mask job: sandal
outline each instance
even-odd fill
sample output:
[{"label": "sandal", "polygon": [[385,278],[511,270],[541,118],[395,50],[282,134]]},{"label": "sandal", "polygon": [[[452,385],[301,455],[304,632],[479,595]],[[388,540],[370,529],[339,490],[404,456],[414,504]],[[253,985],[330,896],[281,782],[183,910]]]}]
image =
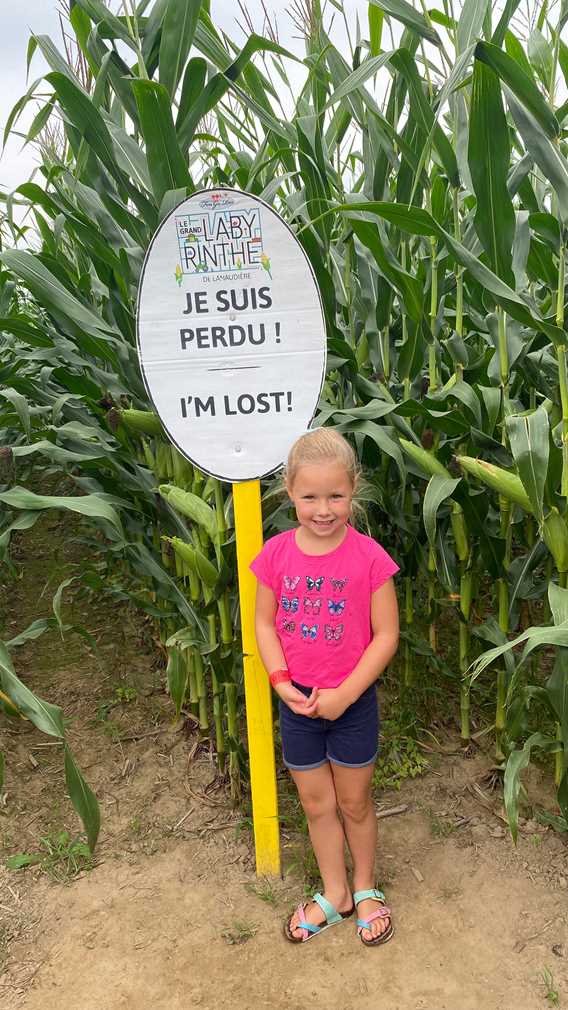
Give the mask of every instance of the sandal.
[{"label": "sandal", "polygon": [[331,926],[338,924],[353,914],[354,904],[348,912],[338,912],[330,902],[319,893],[316,893],[311,900],[320,906],[325,916],[325,924],[319,925],[312,924],[303,920],[303,915],[308,903],[300,903],[294,914],[297,914],[300,920],[298,924],[294,929],[302,929],[301,937],[294,936],[290,926],[293,916],[292,914],[284,925],[284,934],[287,940],[292,943],[304,943]]},{"label": "sandal", "polygon": [[368,940],[363,937],[363,929],[368,929],[370,923],[377,918],[391,918],[391,910],[386,906],[385,897],[382,891],[375,889],[356,891],[353,896],[355,905],[366,899],[372,899],[380,903],[380,907],[366,919],[357,919],[358,934],[363,944],[367,946],[377,946],[388,942],[392,937],[394,933],[392,921],[385,931],[372,939]]}]

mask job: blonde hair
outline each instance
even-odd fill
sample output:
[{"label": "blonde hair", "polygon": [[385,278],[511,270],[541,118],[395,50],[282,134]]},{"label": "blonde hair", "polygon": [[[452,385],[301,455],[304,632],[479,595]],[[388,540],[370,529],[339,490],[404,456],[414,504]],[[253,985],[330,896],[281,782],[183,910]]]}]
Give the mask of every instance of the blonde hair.
[{"label": "blonde hair", "polygon": [[290,450],[284,472],[284,479],[288,488],[292,487],[300,466],[324,463],[338,463],[344,466],[351,482],[353,490],[356,489],[360,473],[360,467],[356,454],[347,440],[335,429],[322,427],[307,432],[296,440]]}]

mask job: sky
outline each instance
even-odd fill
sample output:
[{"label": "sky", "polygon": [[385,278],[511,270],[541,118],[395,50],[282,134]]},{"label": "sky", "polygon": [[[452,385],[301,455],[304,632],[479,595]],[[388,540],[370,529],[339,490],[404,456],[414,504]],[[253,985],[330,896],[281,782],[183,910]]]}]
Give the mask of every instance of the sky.
[{"label": "sky", "polygon": [[[0,0],[0,125],[3,136],[5,123],[14,104],[26,92],[26,53],[30,33],[49,35],[58,48],[62,47],[57,0],[26,0],[25,4],[16,0]],[[11,136],[0,160],[0,191],[10,192],[29,178],[39,160],[31,144],[23,148],[23,139]],[[303,43],[293,37],[297,32],[287,11],[295,0],[265,0],[267,9],[276,20],[281,44],[300,55],[304,56]],[[213,22],[224,29],[236,42],[244,38],[235,22],[244,22],[236,0],[212,0],[211,9]],[[348,0],[349,22],[354,33],[357,12],[366,30],[367,20],[367,0]],[[246,0],[246,6],[258,33],[262,33],[263,16],[261,0]],[[49,70],[40,53],[36,51],[31,64],[29,84]],[[31,102],[18,123],[17,129],[25,133],[39,107]],[[340,15],[336,13],[333,36],[335,44],[344,49],[346,38]],[[50,94],[49,85],[40,83],[38,90]],[[114,0],[111,8],[118,10],[118,1]]]}]

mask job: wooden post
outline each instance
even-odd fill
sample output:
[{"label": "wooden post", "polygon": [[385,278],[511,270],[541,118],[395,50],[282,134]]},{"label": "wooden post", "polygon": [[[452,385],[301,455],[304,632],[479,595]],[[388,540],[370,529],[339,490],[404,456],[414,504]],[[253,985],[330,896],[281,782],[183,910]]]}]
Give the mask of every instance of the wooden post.
[{"label": "wooden post", "polygon": [[259,552],[263,545],[260,481],[254,480],[233,484],[233,494],[242,634],[245,695],[252,798],[253,823],[256,858],[256,871],[258,876],[275,876],[280,874],[280,856],[278,810],[273,732],[271,690],[267,674],[258,653],[254,627],[256,580],[248,565]]}]

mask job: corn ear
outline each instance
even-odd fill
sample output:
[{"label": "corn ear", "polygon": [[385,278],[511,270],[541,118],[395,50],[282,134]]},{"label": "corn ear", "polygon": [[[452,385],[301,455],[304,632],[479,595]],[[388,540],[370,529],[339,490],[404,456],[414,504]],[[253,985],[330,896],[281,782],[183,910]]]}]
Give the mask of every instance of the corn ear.
[{"label": "corn ear", "polygon": [[522,482],[518,476],[502,468],[485,461],[466,456],[456,456],[457,461],[461,468],[470,475],[478,479],[508,501],[518,504],[529,514],[535,514],[529,498],[524,489]]},{"label": "corn ear", "polygon": [[404,452],[416,463],[431,476],[436,475],[440,475],[451,479],[451,475],[445,466],[430,452],[422,447],[406,439],[400,438],[399,441]]},{"label": "corn ear", "polygon": [[213,587],[218,581],[219,573],[216,567],[201,552],[191,545],[177,537],[166,537],[162,539],[166,539],[172,546],[176,555],[186,563],[191,569],[197,573],[206,586]]},{"label": "corn ear", "polygon": [[120,417],[123,422],[130,431],[137,434],[143,434],[157,436],[159,435],[164,436],[164,430],[160,421],[157,415],[151,411],[146,411],[130,408],[121,410]]},{"label": "corn ear", "polygon": [[164,441],[160,438],[156,441],[155,454],[155,461],[156,465],[155,470],[155,474],[158,480],[166,478],[167,479],[169,475],[167,447]]},{"label": "corn ear", "polygon": [[154,473],[156,468],[156,461],[153,453],[147,439],[143,439],[143,450],[145,462],[148,468]]},{"label": "corn ear", "polygon": [[205,483],[204,487],[201,492],[203,499],[207,501],[214,496],[215,478],[211,477],[208,477]]},{"label": "corn ear", "polygon": [[214,511],[200,498],[191,492],[183,490],[173,485],[163,484],[158,488],[160,493],[172,507],[203,528],[211,539],[215,539],[217,531]]},{"label": "corn ear", "polygon": [[542,525],[542,535],[546,545],[554,559],[558,571],[562,573],[568,572],[568,527],[565,519],[560,513],[557,508],[552,507],[550,511],[545,518]]},{"label": "corn ear", "polygon": [[451,524],[455,542],[456,554],[460,562],[464,562],[468,560],[470,551],[470,546],[467,528],[464,516],[461,507],[458,503],[453,501],[451,505]]},{"label": "corn ear", "polygon": [[171,449],[173,465],[173,478],[177,486],[181,487],[185,489],[191,486],[193,478],[193,470],[192,466],[189,462],[179,451],[176,447],[172,446]]}]

